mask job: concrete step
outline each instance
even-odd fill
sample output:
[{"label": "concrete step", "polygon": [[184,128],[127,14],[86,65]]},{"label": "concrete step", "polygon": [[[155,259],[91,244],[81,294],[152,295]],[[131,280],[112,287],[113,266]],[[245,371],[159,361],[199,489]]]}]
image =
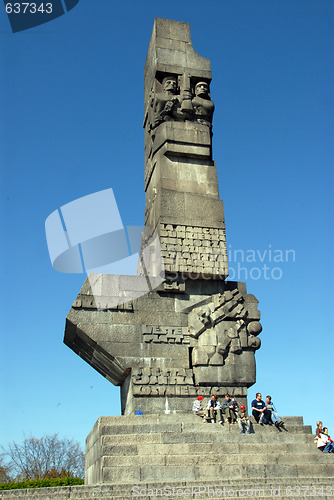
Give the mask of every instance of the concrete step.
[{"label": "concrete step", "polygon": [[[202,498],[210,498],[210,500],[231,500],[232,496],[227,492],[230,490],[226,490],[227,496],[212,496],[208,497],[207,495],[199,497],[198,494],[188,494],[192,491],[186,488],[185,489],[185,495],[183,498],[193,498],[197,499]],[[163,498],[160,492],[158,496],[133,497],[135,496],[121,496],[103,497],[103,500],[110,500],[111,498],[114,500],[134,500],[134,498],[140,498],[148,500],[161,500]],[[273,500],[274,497],[271,493],[270,489],[267,496],[265,489],[265,496],[262,496],[262,489],[260,489],[256,498],[261,498],[261,500]],[[275,497],[281,500],[296,500],[301,497],[295,496],[283,496],[279,489],[279,494]],[[313,495],[307,495],[307,498],[316,499],[329,500],[333,500],[333,496],[318,496],[318,494]],[[252,498],[251,488],[247,490],[241,490],[241,496],[244,498]],[[181,494],[181,490],[176,490],[174,495],[172,491],[173,497],[164,497],[169,499],[172,498],[182,498]],[[177,491],[180,491],[181,495],[177,496]],[[217,491],[220,492],[220,491],[217,487]],[[290,490],[287,491],[290,493]]]},{"label": "concrete step", "polygon": [[141,457],[148,455],[153,455],[157,457],[161,455],[202,456],[206,456],[212,454],[221,456],[224,455],[243,454],[248,455],[264,453],[267,454],[275,453],[286,454],[303,454],[307,453],[312,455],[321,456],[325,455],[318,451],[313,442],[311,443],[298,443],[298,446],[294,443],[272,443],[268,444],[258,443],[244,443],[221,443],[217,446],[213,447],[212,443],[201,443],[200,446],[196,443],[170,444],[163,444],[141,443],[134,445],[115,446],[111,445],[102,447],[102,456],[132,456],[137,455]]},{"label": "concrete step", "polygon": [[[240,433],[238,425],[224,424],[225,425],[218,424],[176,423],[172,423],[168,425],[164,424],[144,424],[127,424],[114,426],[104,425],[100,428],[100,432],[104,435],[143,434],[160,433],[179,434],[183,432],[193,432],[202,434],[218,432],[226,434],[229,433]],[[254,424],[251,429],[252,433],[285,433],[312,434],[312,430],[311,426],[291,425],[278,429],[274,426],[265,425],[265,426]]]},{"label": "concrete step", "polygon": [[279,432],[275,429],[270,429],[270,432],[263,432],[261,429],[259,432],[248,434],[240,434],[240,430],[235,429],[233,432],[214,432],[205,434],[205,433],[186,432],[175,434],[165,434],[163,438],[163,442],[168,443],[197,442],[195,443],[214,442],[221,442],[244,443],[245,441],[253,443],[290,442],[302,442],[306,443],[314,441],[313,436],[307,433],[287,432]]},{"label": "concrete step", "polygon": [[[271,498],[288,493],[291,500],[292,496],[290,493],[295,493],[294,498],[297,496],[302,497],[304,493],[307,496],[316,496],[319,498],[334,492],[333,478],[288,477],[271,479],[260,477],[261,478],[243,479],[224,480],[218,477],[214,483],[212,481],[170,482],[166,483],[162,482],[143,483],[139,485],[119,484],[114,484],[113,489],[114,495],[124,496],[124,498],[129,498],[128,494],[133,492],[132,499],[140,492],[144,495],[149,493],[160,492],[158,493],[170,492],[176,494],[178,489],[185,490],[186,488],[190,489],[190,498],[201,496],[206,498],[212,497],[212,489],[217,490],[219,489],[222,494],[230,492],[227,498],[236,497],[239,490],[245,490],[249,493],[246,497],[260,497],[255,494],[264,489],[264,494],[269,494]],[[169,497],[173,495],[162,495]],[[300,495],[296,495],[299,491]]]},{"label": "concrete step", "polygon": [[[130,424],[136,424],[140,423],[153,424],[188,423],[202,423],[202,419],[191,412],[185,413],[179,412],[181,413],[167,414],[155,414],[137,415],[125,416],[121,415],[113,416],[100,416],[96,423],[102,422],[107,425],[123,425],[125,421]],[[303,425],[303,416],[281,416],[281,419],[288,424],[297,425]],[[255,423],[254,419],[251,414],[250,420]]]},{"label": "concrete step", "polygon": [[247,465],[250,463],[254,465],[265,464],[294,464],[298,465],[307,464],[334,464],[334,455],[329,458],[321,452],[312,454],[310,453],[277,453],[243,454],[233,453],[228,455],[219,451],[210,454],[184,455],[178,455],[168,454],[160,455],[150,454],[135,456],[104,456],[102,462],[102,467],[145,466],[169,466],[214,465]]},{"label": "concrete step", "polygon": [[158,482],[146,482],[141,484],[135,483],[131,484],[127,483],[108,484],[92,486],[78,486],[55,488],[43,488],[37,489],[0,491],[0,500],[92,500],[131,500],[138,498],[149,500],[160,500],[164,497],[168,500],[175,498],[191,498],[200,499],[209,498],[213,500],[225,500],[238,497],[269,499],[278,498],[282,500],[286,499],[315,498],[325,500],[332,500],[334,491],[334,476],[326,478],[318,477],[290,477],[270,479],[265,477],[254,477],[250,480],[245,478],[229,480],[218,478],[214,481],[210,480],[194,481],[179,481],[164,483],[162,479]]},{"label": "concrete step", "polygon": [[[149,500],[160,500],[165,497],[169,500],[173,498],[190,498],[199,499],[210,498],[210,500],[231,500],[233,497],[232,490],[226,489],[226,496],[221,496],[219,487],[216,490],[220,496],[214,496],[205,494],[200,496],[197,493],[191,494],[191,489],[187,488],[171,491],[173,496],[162,496],[159,492],[158,496],[153,495],[147,496],[126,496],[126,495],[107,497],[102,497],[110,500],[111,498],[114,500],[131,500],[138,498]],[[333,500],[333,496],[319,496],[318,493],[313,494],[309,494],[305,497],[301,496],[293,496],[289,493],[295,491],[288,489],[288,496],[284,496],[284,491],[278,490],[276,496],[276,490],[264,489],[264,497],[263,494],[263,488],[259,489],[256,497],[252,493],[252,489],[249,488],[245,490],[241,489],[240,492],[241,497],[246,498],[259,498],[263,500],[267,500],[275,498],[279,498],[281,500],[296,500],[300,498],[320,499],[325,500]],[[182,491],[186,491],[183,496]],[[235,498],[239,498],[236,495]]]},{"label": "concrete step", "polygon": [[312,435],[306,434],[287,433],[287,432],[278,433],[274,431],[270,433],[240,434],[240,432],[222,433],[215,432],[202,434],[193,432],[172,434],[168,433],[151,434],[145,435],[138,434],[128,435],[114,435],[102,436],[101,443],[102,447],[111,446],[136,446],[140,444],[150,445],[154,446],[160,444],[203,444],[230,443],[237,444],[242,443],[268,445],[281,443],[310,444],[314,444]]},{"label": "concrete step", "polygon": [[130,484],[140,484],[144,482],[157,482],[163,478],[164,482],[182,480],[182,478],[187,478],[187,482],[206,480],[210,479],[214,482],[219,478],[232,478],[236,479],[247,478],[251,479],[263,477],[267,478],[298,477],[313,477],[324,478],[334,477],[334,461],[332,464],[328,463],[300,464],[259,464],[237,465],[207,465],[206,463],[199,465],[179,466],[181,465],[171,466],[159,465],[152,467],[151,465],[133,466],[126,466],[102,467],[102,483],[108,483],[109,482],[114,483],[126,480]]}]

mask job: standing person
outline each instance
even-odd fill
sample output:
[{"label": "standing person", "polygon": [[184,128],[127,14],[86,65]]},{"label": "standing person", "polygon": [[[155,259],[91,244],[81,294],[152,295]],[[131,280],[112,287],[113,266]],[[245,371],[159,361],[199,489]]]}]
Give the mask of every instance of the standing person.
[{"label": "standing person", "polygon": [[250,423],[246,409],[244,405],[241,405],[237,415],[237,421],[240,429],[240,433],[244,433],[244,427],[245,425],[248,434],[250,434]]},{"label": "standing person", "polygon": [[222,403],[222,412],[226,423],[236,423],[236,414],[238,410],[238,403],[234,400],[232,400],[229,394],[225,394],[225,397]]},{"label": "standing person", "polygon": [[222,414],[220,402],[218,400],[218,396],[215,394],[213,394],[210,401],[209,400],[207,408],[208,412],[208,418],[210,418],[212,423],[215,423],[217,414],[218,414],[219,423],[221,424],[223,423],[222,418]]},{"label": "standing person", "polygon": [[273,403],[271,399],[272,399],[270,395],[269,395],[267,396],[266,397],[266,409],[264,412],[265,417],[270,421],[277,427],[282,426],[284,425],[284,421],[280,418]]},{"label": "standing person", "polygon": [[264,402],[261,398],[263,398],[262,397],[261,393],[256,393],[256,399],[252,401],[252,414],[254,417],[257,423],[261,423],[259,424],[262,425],[267,422],[267,420],[264,415],[264,411],[266,410],[266,406]]},{"label": "standing person", "polygon": [[205,411],[203,407],[203,403],[204,397],[200,395],[199,395],[195,401],[194,401],[192,409],[193,413],[203,418],[203,422],[205,422],[206,421],[205,416],[206,415]]}]

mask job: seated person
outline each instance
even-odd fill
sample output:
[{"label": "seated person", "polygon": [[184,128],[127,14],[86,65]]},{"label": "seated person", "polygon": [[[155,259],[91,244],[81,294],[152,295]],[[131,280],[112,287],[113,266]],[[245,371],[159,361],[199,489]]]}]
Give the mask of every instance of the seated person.
[{"label": "seated person", "polygon": [[266,409],[264,412],[265,417],[266,417],[269,422],[271,421],[276,427],[284,425],[284,423],[279,416],[273,403],[271,400],[271,396],[267,395],[269,396],[266,396]]},{"label": "seated person", "polygon": [[234,423],[236,423],[236,414],[238,410],[238,405],[236,401],[231,399],[230,395],[225,393],[225,397],[222,403],[222,409],[223,415],[225,419],[225,422]]},{"label": "seated person", "polygon": [[266,406],[263,400],[261,399],[262,397],[261,393],[257,393],[256,395],[256,399],[252,401],[251,406],[252,404],[252,414],[256,422],[261,424],[259,425],[262,425],[268,422],[264,414],[265,409],[266,411]]},{"label": "seated person", "polygon": [[325,453],[334,453],[334,448],[333,443],[328,440],[328,436],[324,433],[323,434],[322,426],[322,422],[318,420],[317,424],[316,433],[316,437],[315,441],[317,444],[317,448],[321,451]]},{"label": "seated person", "polygon": [[328,428],[327,427],[323,427],[322,432],[323,434],[327,435],[328,439],[328,441],[332,443],[334,442],[329,435],[328,430]]},{"label": "seated person", "polygon": [[195,401],[194,401],[192,410],[194,413],[195,414],[203,418],[204,423],[206,419],[204,418],[206,414],[202,403],[204,399],[204,397],[200,395],[199,395]]},{"label": "seated person", "polygon": [[250,434],[250,423],[246,409],[244,405],[241,405],[237,415],[237,421],[240,429],[240,433],[244,433],[244,427],[246,427],[247,433]]},{"label": "seated person", "polygon": [[208,418],[210,418],[212,423],[215,423],[217,414],[218,414],[219,423],[221,424],[223,423],[222,418],[222,414],[220,402],[218,400],[218,396],[215,394],[213,394],[210,401],[209,402],[207,408],[208,414]]}]

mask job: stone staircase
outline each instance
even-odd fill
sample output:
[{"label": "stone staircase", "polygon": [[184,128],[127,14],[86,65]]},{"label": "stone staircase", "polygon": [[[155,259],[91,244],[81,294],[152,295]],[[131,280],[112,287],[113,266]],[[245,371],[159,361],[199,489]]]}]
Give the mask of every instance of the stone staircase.
[{"label": "stone staircase", "polygon": [[277,429],[273,426],[261,426],[252,422],[251,434],[240,434],[238,425],[202,423],[200,418],[192,414],[171,414],[167,415],[153,415],[100,417],[88,437],[86,443],[86,486],[0,492],[0,499],[32,499],[47,500],[55,498],[59,500],[79,500],[83,499],[120,500],[139,498],[151,499],[196,498],[226,499],[236,497],[295,499],[303,497],[329,499],[334,497],[334,454],[322,454],[314,445],[311,427],[303,425],[303,417],[282,417],[285,422],[284,428]]},{"label": "stone staircase", "polygon": [[[283,492],[290,498],[299,491],[301,496],[315,492],[317,496],[325,497],[328,489],[321,495],[321,485],[334,488],[334,454],[324,454],[318,451],[313,441],[311,426],[303,426],[303,417],[282,417],[285,423],[284,428],[278,429],[274,426],[261,426],[252,421],[251,434],[241,434],[238,425],[202,423],[200,418],[192,414],[176,414],[172,415],[149,415],[122,417],[101,417],[96,423],[86,442],[86,484],[107,483],[114,483],[114,498],[127,498],[126,493],[134,498],[133,492],[162,489],[167,485],[183,488],[208,485],[215,490],[215,485],[223,487],[227,485],[233,489],[252,488],[254,483],[265,490],[269,497],[274,496],[274,490],[280,486],[280,498]],[[318,490],[309,489],[316,482]],[[305,485],[303,490],[298,490],[298,486]]]}]

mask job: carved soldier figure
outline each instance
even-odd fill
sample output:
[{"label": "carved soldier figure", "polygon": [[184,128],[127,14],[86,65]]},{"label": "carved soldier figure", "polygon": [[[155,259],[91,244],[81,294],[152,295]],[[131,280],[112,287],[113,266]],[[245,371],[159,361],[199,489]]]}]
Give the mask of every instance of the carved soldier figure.
[{"label": "carved soldier figure", "polygon": [[173,114],[180,105],[178,96],[176,96],[177,90],[177,80],[175,76],[171,75],[165,77],[162,82],[163,92],[159,93],[153,94],[151,104],[152,109],[153,107],[153,119],[151,123],[151,129],[155,128],[164,121],[168,121],[172,119]]},{"label": "carved soldier figure", "polygon": [[210,97],[209,89],[209,85],[205,82],[201,81],[196,84],[195,89],[195,96],[192,100],[193,109],[196,121],[202,124],[207,125],[211,127],[213,113],[214,111],[214,104]]}]

